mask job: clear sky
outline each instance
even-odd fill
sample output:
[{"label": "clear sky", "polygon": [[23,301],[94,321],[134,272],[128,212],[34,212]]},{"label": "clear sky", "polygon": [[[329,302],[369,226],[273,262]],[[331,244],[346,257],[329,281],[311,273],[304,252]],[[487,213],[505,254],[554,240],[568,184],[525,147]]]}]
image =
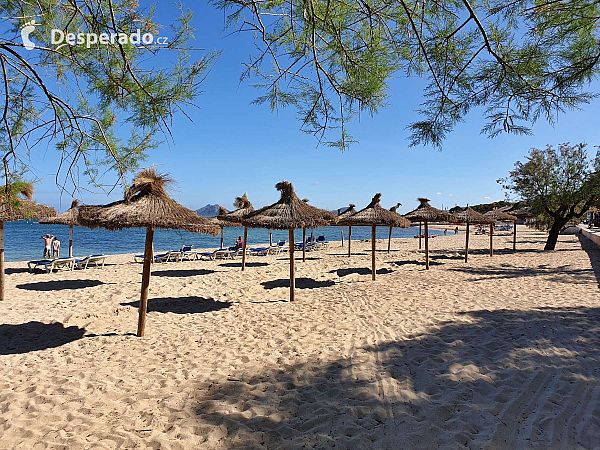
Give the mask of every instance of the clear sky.
[{"label": "clear sky", "polygon": [[[565,142],[587,142],[591,147],[600,143],[599,119],[600,101],[595,101],[582,111],[573,111],[561,116],[554,128],[542,121],[533,126],[534,136],[502,135],[492,140],[479,133],[483,124],[482,111],[474,111],[447,138],[441,151],[428,147],[408,147],[406,125],[419,118],[415,112],[422,100],[423,80],[400,78],[392,80],[388,107],[373,117],[365,116],[351,125],[349,132],[360,141],[345,152],[324,146],[317,147],[317,139],[298,130],[300,125],[293,110],[284,110],[274,115],[267,106],[250,105],[261,92],[248,84],[239,82],[242,66],[252,49],[252,34],[225,36],[223,14],[203,1],[186,3],[194,11],[195,47],[224,52],[203,84],[203,93],[196,102],[200,109],[188,108],[192,122],[178,114],[172,128],[173,142],[151,151],[146,165],[156,165],[160,172],[168,172],[178,183],[172,191],[173,197],[188,207],[196,209],[210,203],[219,203],[230,209],[234,197],[246,192],[256,208],[278,200],[274,184],[283,179],[292,181],[300,198],[308,197],[313,205],[333,210],[351,203],[363,208],[377,191],[382,193],[382,205],[388,207],[398,202],[404,203],[399,212],[406,212],[417,206],[416,197],[428,196],[435,207],[484,203],[504,199],[504,194],[496,180],[507,175],[517,160],[522,159],[530,148]],[[54,206],[61,211],[68,208],[71,199],[61,196],[53,175],[58,163],[57,154],[51,148],[37,150],[31,157],[40,181],[36,188],[36,200]],[[82,192],[79,198],[88,204],[99,204],[120,199],[123,193],[117,192],[110,196]],[[174,6],[165,2],[159,8],[156,20],[165,24],[175,14]]]}]

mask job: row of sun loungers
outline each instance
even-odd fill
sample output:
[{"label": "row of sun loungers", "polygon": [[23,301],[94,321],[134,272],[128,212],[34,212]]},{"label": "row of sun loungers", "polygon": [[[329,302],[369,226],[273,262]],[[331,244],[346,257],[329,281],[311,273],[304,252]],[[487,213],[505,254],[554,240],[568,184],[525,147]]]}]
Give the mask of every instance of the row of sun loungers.
[{"label": "row of sun loungers", "polygon": [[31,272],[35,271],[36,269],[45,271],[47,274],[57,270],[65,269],[71,271],[76,269],[80,269],[84,270],[93,267],[104,268],[106,256],[102,254],[97,255],[89,255],[83,258],[68,257],[64,257],[53,259],[36,260],[28,262],[28,267]]},{"label": "row of sun loungers", "polygon": [[[187,260],[209,260],[232,259],[242,256],[243,249],[237,249],[221,248],[211,251],[202,251],[197,249],[193,249],[193,245],[184,245],[181,249],[169,251],[154,255],[154,262],[158,263],[175,262]],[[246,248],[246,255],[261,256],[277,254],[288,251],[288,245],[286,241],[279,241],[279,242],[267,247]],[[307,239],[307,250],[310,251],[328,245],[325,236],[319,236],[316,240]],[[144,258],[143,254],[134,255],[134,262],[143,262]],[[293,244],[295,248],[302,249],[303,242]]]}]

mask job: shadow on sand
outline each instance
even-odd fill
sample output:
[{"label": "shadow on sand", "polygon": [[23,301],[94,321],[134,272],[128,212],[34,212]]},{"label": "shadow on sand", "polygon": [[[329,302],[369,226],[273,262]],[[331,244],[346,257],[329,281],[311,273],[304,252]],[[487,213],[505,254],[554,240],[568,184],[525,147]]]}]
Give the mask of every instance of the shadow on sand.
[{"label": "shadow on sand", "polygon": [[20,284],[15,287],[25,290],[44,291],[49,291],[72,290],[89,288],[105,284],[107,284],[99,280],[81,279],[71,280],[66,279],[62,280],[56,280],[36,282]]},{"label": "shadow on sand", "polygon": [[[335,282],[330,280],[319,281],[309,278],[295,278],[295,289],[311,289],[329,287],[335,285]],[[290,279],[278,279],[276,280],[267,281],[260,283],[265,289],[286,288],[290,287]]]},{"label": "shadow on sand", "polygon": [[18,354],[58,347],[68,343],[82,338],[85,332],[85,328],[80,328],[76,326],[64,327],[63,323],[43,323],[35,321],[19,324],[0,324],[0,355]]},{"label": "shadow on sand", "polygon": [[[164,298],[153,298],[148,300],[148,312],[170,313],[181,314],[193,314],[204,313],[221,310],[232,306],[232,302],[226,302],[216,301],[212,298],[192,297],[166,297]],[[133,301],[135,302],[121,303],[121,306],[131,306],[139,309],[139,301]]]},{"label": "shadow on sand", "polygon": [[484,310],[465,313],[455,321],[442,323],[425,333],[354,350],[351,357],[334,360],[315,359],[260,371],[241,370],[227,379],[212,379],[198,385],[196,411],[199,426],[209,431],[216,427],[226,427],[232,439],[227,442],[228,448],[360,448],[364,449],[441,448],[596,448],[600,434],[600,414],[598,381],[600,362],[600,308],[573,307],[526,310]]},{"label": "shadow on sand", "polygon": [[[229,262],[227,263],[222,263],[218,265],[222,267],[241,268],[242,264],[241,262]],[[262,267],[267,266],[270,264],[266,262],[246,262],[245,265],[247,267]]]},{"label": "shadow on sand", "polygon": [[[362,268],[343,268],[331,270],[329,273],[336,273],[338,277],[344,277],[350,275],[356,274],[361,275],[371,275],[372,271],[370,268],[360,267]],[[393,272],[393,270],[386,268],[376,269],[376,275],[381,275],[388,274]]]},{"label": "shadow on sand", "polygon": [[173,269],[171,270],[162,270],[152,271],[151,275],[161,277],[185,277],[202,276],[211,274],[216,272],[214,270],[204,269]]}]

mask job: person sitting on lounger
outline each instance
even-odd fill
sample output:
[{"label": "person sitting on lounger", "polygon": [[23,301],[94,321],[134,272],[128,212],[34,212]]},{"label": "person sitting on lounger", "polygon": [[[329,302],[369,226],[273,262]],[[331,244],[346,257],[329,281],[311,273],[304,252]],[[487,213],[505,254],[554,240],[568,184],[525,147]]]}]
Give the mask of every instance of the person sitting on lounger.
[{"label": "person sitting on lounger", "polygon": [[43,257],[44,258],[50,259],[51,257],[52,240],[56,237],[55,236],[48,234],[40,236],[45,241],[45,245]]},{"label": "person sitting on lounger", "polygon": [[240,236],[236,239],[235,244],[233,247],[229,247],[229,250],[235,250],[242,249],[244,244],[244,242],[241,236]]}]

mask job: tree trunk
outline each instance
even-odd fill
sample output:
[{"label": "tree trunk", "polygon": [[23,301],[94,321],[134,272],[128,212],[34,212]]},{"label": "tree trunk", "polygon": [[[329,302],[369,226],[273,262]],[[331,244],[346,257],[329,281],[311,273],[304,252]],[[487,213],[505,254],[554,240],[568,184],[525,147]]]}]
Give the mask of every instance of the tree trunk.
[{"label": "tree trunk", "polygon": [[147,228],[146,232],[146,236],[144,257],[141,292],[139,308],[139,313],[137,335],[138,337],[142,337],[145,331],[146,315],[149,290],[150,274],[150,269],[153,258],[153,242],[154,228]]},{"label": "tree trunk", "polygon": [[544,250],[554,250],[557,242],[560,231],[564,225],[569,221],[565,219],[559,219],[555,218],[555,220],[549,232],[548,238],[544,248]]},{"label": "tree trunk", "polygon": [[0,301],[3,301],[5,296],[4,294],[5,288],[5,279],[4,256],[4,222],[0,222]]}]

